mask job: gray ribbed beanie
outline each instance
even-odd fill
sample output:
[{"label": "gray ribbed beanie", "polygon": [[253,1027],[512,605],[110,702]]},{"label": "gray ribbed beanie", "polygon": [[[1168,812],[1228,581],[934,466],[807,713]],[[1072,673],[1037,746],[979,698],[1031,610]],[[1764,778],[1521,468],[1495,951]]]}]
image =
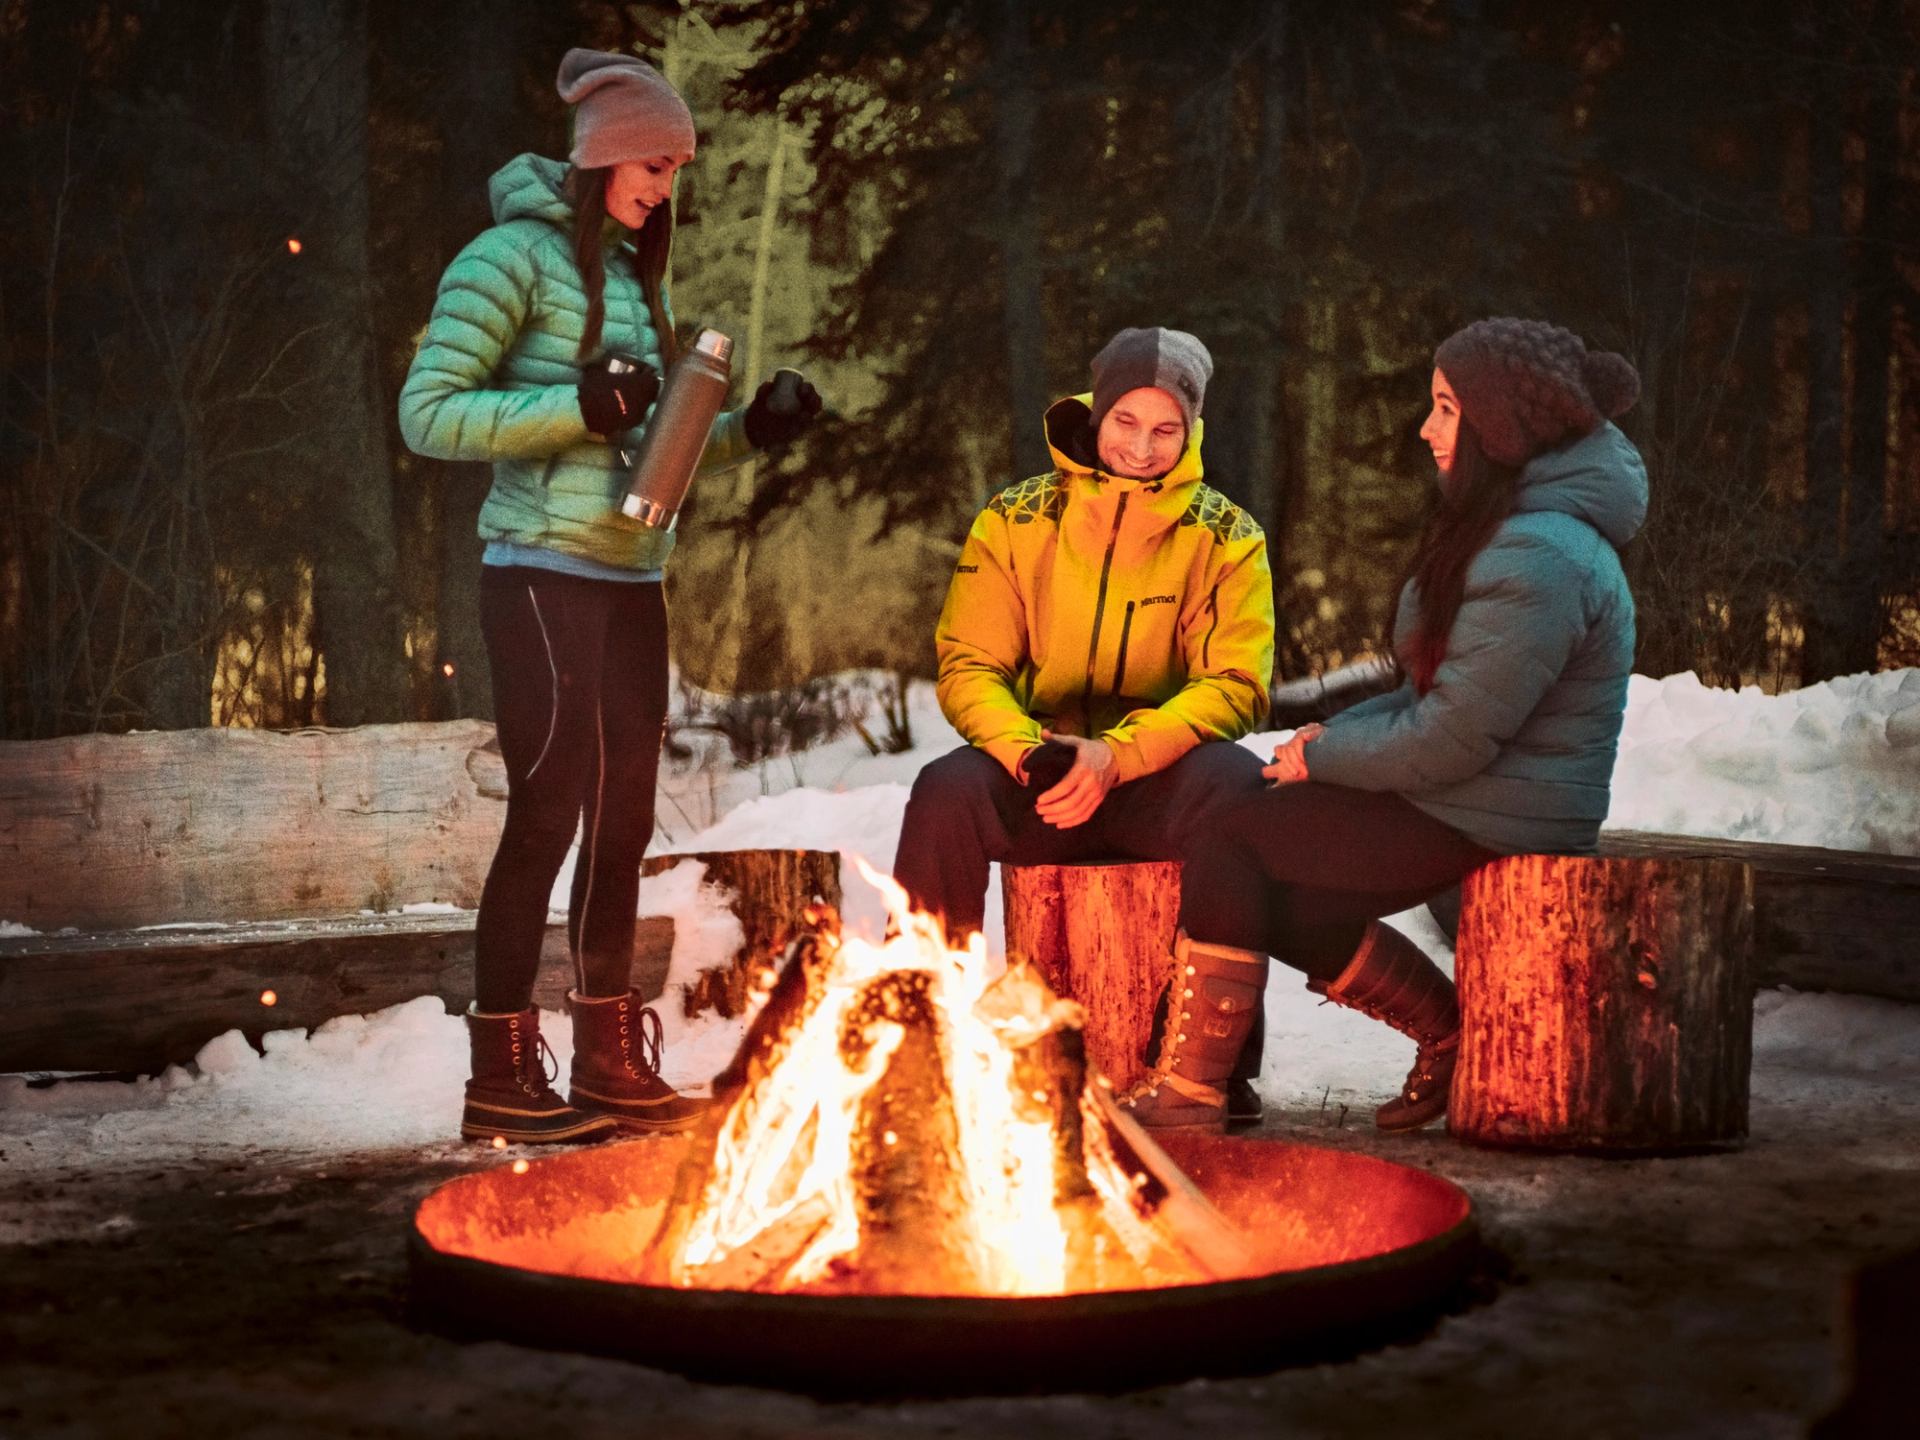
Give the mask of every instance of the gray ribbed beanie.
[{"label": "gray ribbed beanie", "polygon": [[634,56],[574,47],[565,53],[555,83],[561,99],[575,108],[571,162],[578,167],[597,169],[623,162],[692,154],[696,145],[693,118],[684,100],[660,72]]},{"label": "gray ribbed beanie", "polygon": [[1187,332],[1155,327],[1121,329],[1092,361],[1093,396],[1091,421],[1095,431],[1118,398],[1139,387],[1161,388],[1176,400],[1189,431],[1202,409],[1205,389],[1214,367],[1205,344]]}]

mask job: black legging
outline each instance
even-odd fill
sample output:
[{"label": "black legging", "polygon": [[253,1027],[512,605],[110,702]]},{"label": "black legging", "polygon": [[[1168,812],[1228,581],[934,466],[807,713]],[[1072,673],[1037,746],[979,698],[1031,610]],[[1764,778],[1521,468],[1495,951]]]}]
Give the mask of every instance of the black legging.
[{"label": "black legging", "polygon": [[608,997],[628,990],[641,861],[652,833],[658,762],[667,709],[667,619],[661,583],[586,579],[531,567],[485,566],[481,583],[481,624],[491,667],[497,733],[510,784],[505,826],[483,890],[475,937],[476,1001],[484,1013],[523,1011],[531,1002],[553,883],[578,829],[580,841],[569,906],[569,940],[581,992]]},{"label": "black legging", "polygon": [[1263,952],[1322,981],[1336,978],[1355,952],[1369,922],[1427,901],[1497,855],[1397,795],[1306,781],[1267,789],[1240,799],[1215,816],[1190,845],[1183,879],[1181,924],[1194,938]]}]

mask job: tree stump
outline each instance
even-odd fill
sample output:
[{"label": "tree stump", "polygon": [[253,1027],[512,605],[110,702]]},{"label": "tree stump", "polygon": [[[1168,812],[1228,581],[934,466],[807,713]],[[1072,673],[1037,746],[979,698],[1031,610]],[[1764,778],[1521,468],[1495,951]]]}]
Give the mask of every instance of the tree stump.
[{"label": "tree stump", "polygon": [[1123,1091],[1146,1074],[1154,1011],[1162,990],[1171,978],[1180,899],[1180,863],[1159,861],[1045,866],[1002,866],[1007,954],[1031,962],[1056,992],[1079,1003],[1086,1009],[1085,1042],[1088,1060]]},{"label": "tree stump", "polygon": [[1681,1151],[1736,1144],[1747,1132],[1752,1024],[1752,871],[1742,862],[1520,855],[1493,862],[1470,875],[1464,885],[1455,967],[1464,1027],[1449,1108],[1449,1130],[1459,1138],[1487,1145],[1613,1152]]},{"label": "tree stump", "polygon": [[744,1012],[756,972],[779,956],[805,924],[803,913],[818,904],[838,909],[841,904],[840,857],[837,851],[753,849],[654,855],[643,860],[642,876],[654,876],[690,859],[706,865],[705,880],[731,891],[730,907],[742,925],[745,940],[728,965],[707,970],[684,992],[683,1009],[688,1019],[710,1009],[729,1019]]}]

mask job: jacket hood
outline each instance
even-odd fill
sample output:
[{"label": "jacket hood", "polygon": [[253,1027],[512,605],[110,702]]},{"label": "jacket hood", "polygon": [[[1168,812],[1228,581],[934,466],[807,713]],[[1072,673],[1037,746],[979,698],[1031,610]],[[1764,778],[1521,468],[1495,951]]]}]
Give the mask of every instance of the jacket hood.
[{"label": "jacket hood", "polygon": [[567,167],[561,162],[530,153],[523,153],[510,160],[491,176],[488,187],[491,209],[496,225],[522,219],[541,219],[567,230],[573,225],[573,209],[566,199],[563,188]]},{"label": "jacket hood", "polygon": [[1530,459],[1520,473],[1515,513],[1551,511],[1567,513],[1593,526],[1617,548],[1625,545],[1638,533],[1646,518],[1649,495],[1648,476],[1640,453],[1617,427],[1608,421],[1580,439]]},{"label": "jacket hood", "polygon": [[1197,417],[1191,426],[1185,448],[1170,472],[1154,481],[1114,476],[1102,469],[1094,449],[1091,431],[1092,397],[1090,392],[1056,401],[1047,411],[1043,422],[1051,458],[1063,475],[1090,478],[1099,481],[1114,480],[1133,485],[1157,484],[1167,491],[1199,483],[1204,473],[1201,457],[1205,421]]}]

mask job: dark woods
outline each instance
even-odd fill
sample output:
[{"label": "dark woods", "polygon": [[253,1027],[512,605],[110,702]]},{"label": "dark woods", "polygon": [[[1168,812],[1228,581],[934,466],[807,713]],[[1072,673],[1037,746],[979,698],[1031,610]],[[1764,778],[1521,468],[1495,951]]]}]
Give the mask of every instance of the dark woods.
[{"label": "dark woods", "polygon": [[[638,45],[686,91],[702,127],[702,155],[681,183],[672,293],[681,333],[711,322],[819,375],[842,417],[741,487],[702,493],[671,576],[681,663],[731,653],[706,679],[758,688],[853,663],[923,669],[955,538],[992,487],[1046,466],[1038,419],[1050,396],[1083,387],[1088,356],[1120,324],[1169,323],[1200,333],[1219,363],[1207,410],[1209,477],[1259,516],[1273,545],[1285,678],[1338,664],[1374,646],[1433,488],[1418,430],[1433,345],[1460,322],[1495,312],[1551,317],[1640,364],[1646,397],[1626,420],[1654,474],[1654,515],[1632,554],[1644,672],[1780,685],[1920,661],[1920,44],[1917,0],[1760,0],[1756,3],[1043,3],[1039,0],[659,4],[237,0],[0,1],[0,107],[5,113],[0,282],[0,735],[237,722],[297,726],[487,713],[472,531],[486,472],[413,458],[394,433],[394,397],[444,263],[486,223],[485,177],[518,150],[564,151],[552,70],[567,44]],[[830,558],[803,586],[794,567],[810,551]]]}]

